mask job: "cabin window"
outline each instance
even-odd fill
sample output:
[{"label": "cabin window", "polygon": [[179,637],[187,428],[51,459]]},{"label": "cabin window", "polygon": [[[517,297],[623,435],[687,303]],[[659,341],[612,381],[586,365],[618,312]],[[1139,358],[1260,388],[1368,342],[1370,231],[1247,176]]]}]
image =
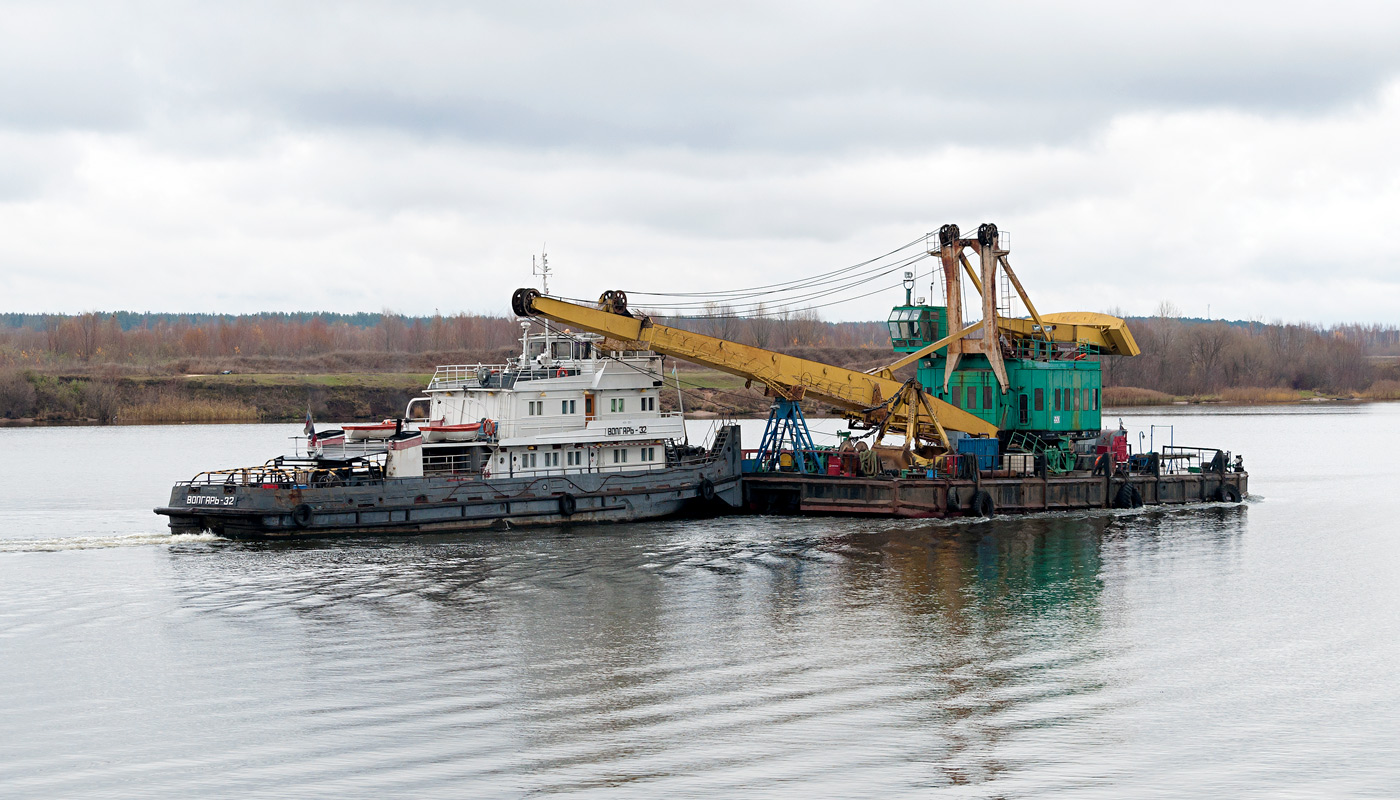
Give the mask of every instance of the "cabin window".
[{"label": "cabin window", "polygon": [[1093,410],[1099,410],[1100,406],[1100,389],[1093,389]]},{"label": "cabin window", "polygon": [[1078,411],[1080,407],[1080,397],[1078,391],[1072,390],[1067,390],[1070,396],[1070,399],[1073,407],[1072,410]]},{"label": "cabin window", "polygon": [[993,409],[992,390],[990,386],[983,386],[983,408],[989,410]]},{"label": "cabin window", "polygon": [[641,411],[654,411],[656,399],[655,397],[643,397],[640,402],[641,402]]},{"label": "cabin window", "polygon": [[521,458],[521,467],[532,468],[537,467],[537,453],[530,453],[523,454]]},{"label": "cabin window", "polygon": [[961,408],[962,404],[962,392],[961,387],[953,388],[949,393],[950,401],[953,406]]},{"label": "cabin window", "polygon": [[967,409],[972,410],[977,409],[977,387],[973,386],[969,386],[967,389]]},{"label": "cabin window", "polygon": [[1061,389],[1058,388],[1054,390],[1054,410],[1057,412],[1062,410],[1062,402]]},{"label": "cabin window", "polygon": [[1044,388],[1036,388],[1034,391],[1034,411],[1044,411]]},{"label": "cabin window", "polygon": [[576,413],[576,400],[561,400],[561,414],[572,414]]},{"label": "cabin window", "polygon": [[528,357],[532,360],[545,353],[545,344],[543,340],[532,340],[528,342]]},{"label": "cabin window", "polygon": [[1020,423],[1023,425],[1029,424],[1029,398],[1024,394],[1019,394],[1019,405]]},{"label": "cabin window", "polygon": [[622,413],[625,409],[625,398],[612,398],[610,402],[610,410],[614,413]]},{"label": "cabin window", "polygon": [[655,447],[646,447],[640,449],[640,461],[647,462],[655,461]]},{"label": "cabin window", "polygon": [[613,457],[613,463],[627,463],[627,449],[615,449],[612,451]]},{"label": "cabin window", "polygon": [[556,341],[552,343],[552,357],[557,360],[563,360],[571,358],[572,343],[568,341]]}]

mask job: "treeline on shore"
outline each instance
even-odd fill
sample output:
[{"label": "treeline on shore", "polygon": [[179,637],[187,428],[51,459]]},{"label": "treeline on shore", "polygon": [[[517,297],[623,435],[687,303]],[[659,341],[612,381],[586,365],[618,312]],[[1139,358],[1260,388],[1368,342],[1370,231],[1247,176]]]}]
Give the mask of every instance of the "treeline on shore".
[{"label": "treeline on shore", "polygon": [[[415,356],[458,353],[482,356],[519,349],[520,321],[510,316],[460,314],[451,316],[414,317],[395,314],[323,314],[183,315],[90,312],[76,315],[0,314],[0,366],[92,372],[109,365],[156,374],[181,374],[241,367],[313,372],[328,369],[400,369]],[[824,322],[814,310],[785,310],[768,317],[743,318],[722,314],[706,318],[673,320],[676,325],[763,347],[875,347],[889,344],[883,322]]]},{"label": "treeline on shore", "polygon": [[[348,315],[328,314],[187,315],[90,312],[77,315],[0,315],[0,418],[57,421],[133,422],[296,419],[310,403],[314,411],[338,419],[374,418],[398,413],[423,384],[404,379],[401,385],[311,387],[296,382],[242,383],[189,377],[223,372],[293,374],[429,374],[438,363],[498,363],[519,352],[520,321],[510,316],[474,315],[411,317],[389,313]],[[1400,371],[1391,355],[1400,345],[1400,330],[1382,326],[1319,326],[1188,320],[1163,314],[1128,320],[1143,353],[1140,357],[1104,359],[1106,402],[1121,405],[1160,403],[1189,398],[1244,402],[1282,402],[1318,395],[1400,400]],[[891,352],[884,322],[827,322],[810,310],[795,310],[753,319],[720,312],[698,319],[667,321],[708,334],[860,369],[886,362]],[[761,410],[763,400],[753,391],[697,389],[687,408],[716,412]]]}]

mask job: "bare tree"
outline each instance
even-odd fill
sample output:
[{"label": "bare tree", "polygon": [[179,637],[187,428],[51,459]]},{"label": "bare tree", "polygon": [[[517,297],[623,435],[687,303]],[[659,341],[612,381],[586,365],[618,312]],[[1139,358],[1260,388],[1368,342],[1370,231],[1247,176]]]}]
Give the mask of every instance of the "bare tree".
[{"label": "bare tree", "polygon": [[1233,330],[1222,322],[1194,326],[1190,331],[1189,344],[1189,354],[1199,390],[1208,392],[1215,388],[1215,375],[1223,353],[1233,337]]},{"label": "bare tree", "polygon": [[761,348],[767,348],[771,342],[774,326],[774,321],[768,314],[766,307],[763,303],[759,303],[755,309],[752,316],[748,318],[746,326],[749,340],[754,345]]},{"label": "bare tree", "polygon": [[706,328],[710,336],[726,340],[733,340],[738,333],[739,321],[732,307],[715,302],[705,303],[704,309]]}]

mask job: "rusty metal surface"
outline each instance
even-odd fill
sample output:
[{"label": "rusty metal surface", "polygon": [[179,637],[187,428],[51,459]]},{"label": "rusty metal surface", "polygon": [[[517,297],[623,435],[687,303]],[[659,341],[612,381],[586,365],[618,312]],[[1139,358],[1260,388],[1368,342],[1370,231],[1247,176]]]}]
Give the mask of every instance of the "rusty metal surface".
[{"label": "rusty metal surface", "polygon": [[872,478],[771,473],[744,476],[744,503],[751,512],[789,514],[824,514],[937,518],[979,515],[974,505],[978,492],[986,492],[996,515],[1121,507],[1119,491],[1136,489],[1143,506],[1221,502],[1223,489],[1230,486],[1241,500],[1248,496],[1248,472],[1226,472],[1156,476],[1148,475],[1116,476],[1075,475],[1051,477],[956,479]]}]

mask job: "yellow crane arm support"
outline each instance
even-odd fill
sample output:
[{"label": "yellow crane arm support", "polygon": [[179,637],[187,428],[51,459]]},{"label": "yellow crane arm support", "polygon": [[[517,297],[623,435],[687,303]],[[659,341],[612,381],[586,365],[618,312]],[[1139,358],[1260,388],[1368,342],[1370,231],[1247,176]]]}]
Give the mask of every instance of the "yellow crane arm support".
[{"label": "yellow crane arm support", "polygon": [[1112,355],[1137,356],[1141,352],[1124,320],[1111,315],[1093,312],[1059,312],[1041,315],[1041,319],[1052,328],[1051,338],[1056,341],[1082,341],[1097,344]]},{"label": "yellow crane arm support", "polygon": [[[907,387],[898,381],[658,324],[651,320],[554,299],[530,289],[520,289],[513,299],[514,312],[521,316],[539,316],[589,332],[625,342],[636,342],[648,349],[765,384],[780,395],[797,401],[812,396],[832,405],[857,413],[877,407],[898,396]],[[933,427],[995,437],[997,427],[952,405],[921,392],[921,399],[936,414]],[[907,416],[897,409],[890,417],[893,422],[907,421]]]}]

